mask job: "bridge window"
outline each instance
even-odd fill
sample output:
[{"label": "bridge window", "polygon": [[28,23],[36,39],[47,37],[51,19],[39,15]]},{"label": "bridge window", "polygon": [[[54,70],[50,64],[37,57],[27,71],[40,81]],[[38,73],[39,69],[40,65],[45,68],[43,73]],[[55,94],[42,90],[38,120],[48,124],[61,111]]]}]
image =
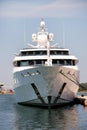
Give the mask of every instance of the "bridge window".
[{"label": "bridge window", "polygon": [[73,65],[74,66],[75,65],[75,61],[70,59],[69,60],[67,59],[53,59],[52,62],[52,64],[59,65]]},{"label": "bridge window", "polygon": [[51,50],[50,53],[50,55],[69,55],[69,52],[68,51],[56,50]]}]

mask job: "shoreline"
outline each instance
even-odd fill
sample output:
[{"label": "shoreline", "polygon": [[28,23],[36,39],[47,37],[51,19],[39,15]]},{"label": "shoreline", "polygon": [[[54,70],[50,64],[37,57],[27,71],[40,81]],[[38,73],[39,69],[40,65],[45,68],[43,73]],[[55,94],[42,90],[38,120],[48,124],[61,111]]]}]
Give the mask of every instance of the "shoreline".
[{"label": "shoreline", "polygon": [[11,91],[7,90],[8,91],[0,91],[0,94],[14,94],[15,93],[12,89]]}]

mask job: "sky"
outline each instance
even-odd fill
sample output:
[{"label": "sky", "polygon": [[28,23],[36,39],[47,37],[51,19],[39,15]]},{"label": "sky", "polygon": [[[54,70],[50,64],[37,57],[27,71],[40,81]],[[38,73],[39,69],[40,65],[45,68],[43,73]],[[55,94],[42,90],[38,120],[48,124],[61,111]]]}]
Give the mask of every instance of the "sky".
[{"label": "sky", "polygon": [[80,72],[80,82],[85,83],[83,82],[87,82],[87,31],[87,0],[0,0],[0,82],[5,83],[3,84],[9,88],[13,88],[13,64],[12,64],[15,54],[19,52],[20,49],[28,47],[28,43],[32,43],[32,33],[36,33],[39,29],[39,25],[42,18],[43,18],[46,23],[46,25],[48,32],[50,32],[54,33],[54,37],[55,43],[58,43],[58,46],[68,48],[70,49],[71,54],[76,56],[79,60],[79,64],[78,64]]}]

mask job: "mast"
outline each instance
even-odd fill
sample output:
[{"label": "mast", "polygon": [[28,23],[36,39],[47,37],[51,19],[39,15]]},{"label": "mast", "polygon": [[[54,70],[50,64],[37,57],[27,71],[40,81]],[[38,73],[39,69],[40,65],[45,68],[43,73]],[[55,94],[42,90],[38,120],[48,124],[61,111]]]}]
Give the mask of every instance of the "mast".
[{"label": "mast", "polygon": [[52,60],[50,58],[50,44],[48,40],[47,45],[47,64],[48,66],[52,65]]},{"label": "mast", "polygon": [[47,59],[46,63],[48,66],[52,65],[52,60],[50,58],[50,42],[53,41],[53,33],[50,33],[46,32],[45,21],[42,20],[40,23],[40,32],[39,32],[36,34],[32,34],[32,37],[33,41],[37,42],[37,48],[47,48]]},{"label": "mast", "polygon": [[47,38],[46,46],[47,50],[47,60],[46,64],[49,66],[52,65],[52,62],[50,58],[50,41],[48,32],[44,31],[46,30],[45,26],[45,22],[42,20],[40,24],[42,34],[43,32],[47,34],[46,36]]}]

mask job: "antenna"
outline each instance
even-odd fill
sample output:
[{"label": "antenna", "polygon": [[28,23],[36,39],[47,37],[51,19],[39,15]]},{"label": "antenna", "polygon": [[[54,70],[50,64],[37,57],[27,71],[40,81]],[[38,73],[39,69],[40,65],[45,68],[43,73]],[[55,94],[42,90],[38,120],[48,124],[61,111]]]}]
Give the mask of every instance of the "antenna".
[{"label": "antenna", "polygon": [[65,34],[64,23],[62,23],[62,27],[63,35],[63,47],[65,47]]},{"label": "antenna", "polygon": [[23,38],[24,41],[24,45],[26,42],[26,30],[25,19],[24,20],[24,32],[23,36],[24,34],[24,40]]}]

